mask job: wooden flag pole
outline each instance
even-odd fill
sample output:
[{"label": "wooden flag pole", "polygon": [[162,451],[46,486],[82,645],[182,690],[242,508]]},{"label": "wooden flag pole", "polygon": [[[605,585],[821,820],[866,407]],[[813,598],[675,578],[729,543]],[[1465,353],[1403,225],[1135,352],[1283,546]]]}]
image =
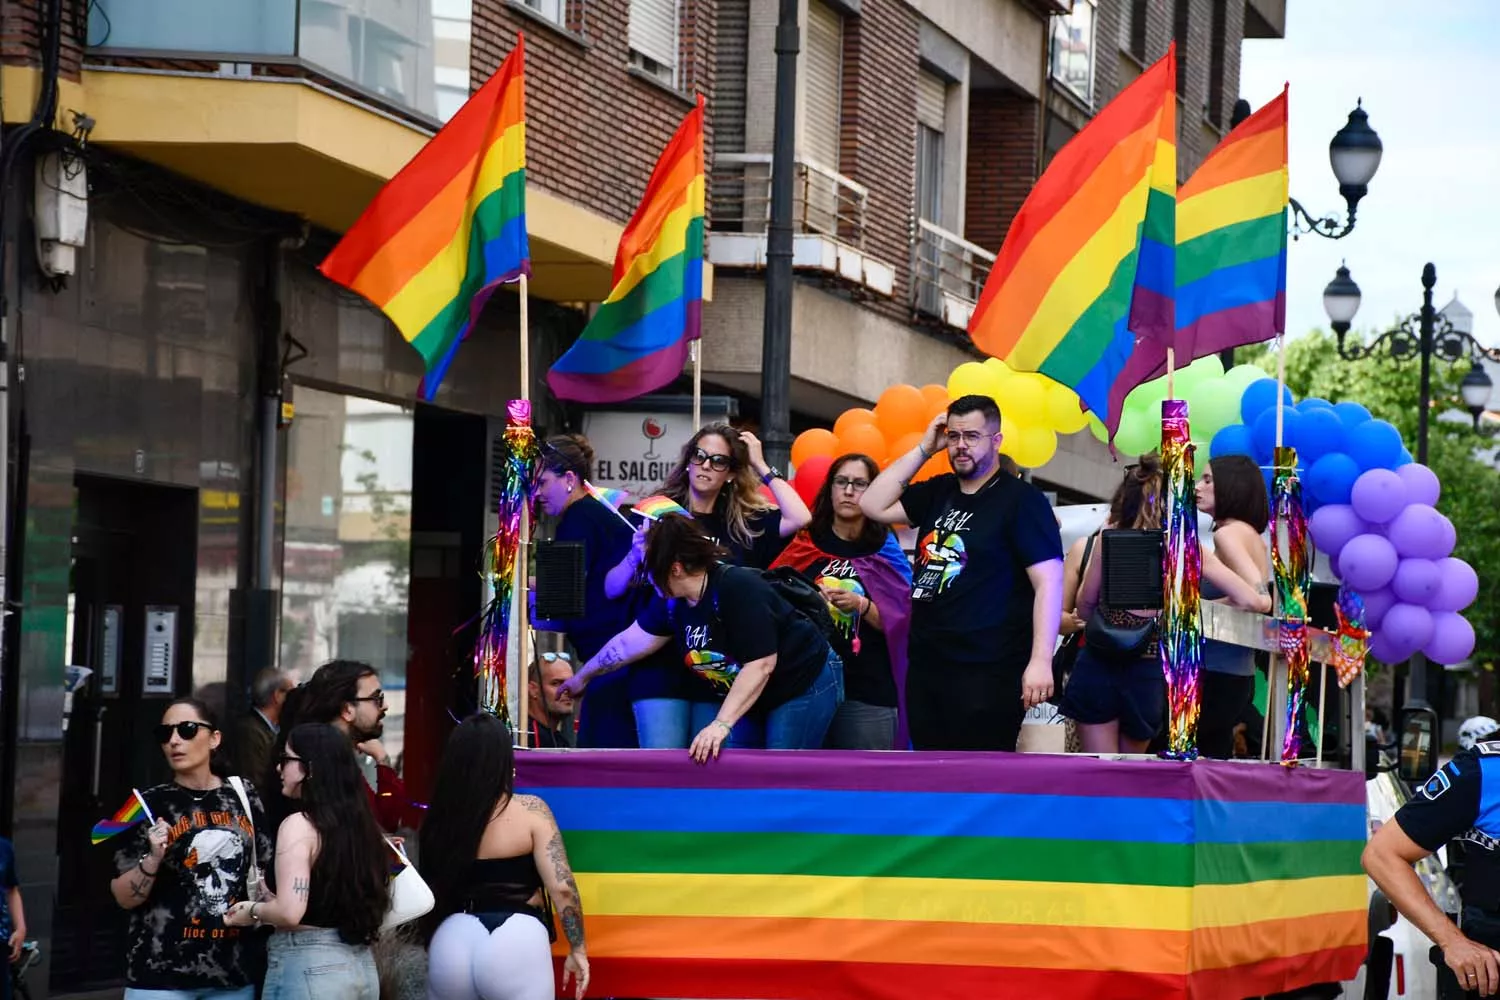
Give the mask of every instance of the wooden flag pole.
[{"label": "wooden flag pole", "polygon": [[701,339],[694,339],[691,344],[691,359],[693,370],[693,384],[692,425],[695,433],[701,426],[701,400],[702,396],[701,361]]},{"label": "wooden flag pole", "polygon": [[1166,362],[1167,366],[1166,377],[1166,395],[1168,399],[1175,399],[1174,392],[1175,364],[1175,346],[1168,346],[1166,354]]},{"label": "wooden flag pole", "polygon": [[[529,554],[530,528],[530,503],[523,501],[518,542],[515,592],[517,596],[517,682],[514,688],[518,700],[519,746],[526,747],[529,743],[529,699],[528,694],[529,668],[531,660],[529,619],[530,615]],[[521,399],[529,399],[529,292],[527,275],[523,272],[519,278],[519,362]]]}]

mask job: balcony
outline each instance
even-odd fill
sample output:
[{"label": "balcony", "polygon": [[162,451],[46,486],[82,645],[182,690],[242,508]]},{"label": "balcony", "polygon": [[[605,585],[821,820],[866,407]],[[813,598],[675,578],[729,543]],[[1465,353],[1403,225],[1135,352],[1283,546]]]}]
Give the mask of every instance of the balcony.
[{"label": "balcony", "polygon": [[965,332],[996,257],[989,251],[919,217],[916,221],[912,251],[912,291],[914,312]]},{"label": "balcony", "polygon": [[400,112],[433,122],[447,121],[468,96],[471,0],[128,0],[93,0],[89,8],[88,49],[91,62],[176,59],[195,64],[218,63],[223,72],[252,76],[267,66],[298,67]]},{"label": "balcony", "polygon": [[[868,189],[836,172],[803,159],[795,162],[793,209],[794,269],[822,275],[854,287],[888,297],[894,294],[895,268],[864,251]],[[718,154],[709,173],[712,232],[707,256],[715,268],[758,269],[765,267],[770,205],[771,159],[770,154]]]}]

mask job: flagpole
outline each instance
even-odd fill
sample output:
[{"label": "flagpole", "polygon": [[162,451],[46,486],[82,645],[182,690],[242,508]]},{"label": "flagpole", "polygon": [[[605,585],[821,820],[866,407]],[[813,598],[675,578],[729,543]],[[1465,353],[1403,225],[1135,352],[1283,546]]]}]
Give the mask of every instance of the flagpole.
[{"label": "flagpole", "polygon": [[695,433],[701,426],[701,402],[702,396],[701,363],[701,339],[694,339],[691,345],[691,359],[693,370],[693,386],[692,425]]},{"label": "flagpole", "polygon": [[1168,345],[1166,356],[1166,395],[1168,399],[1175,399],[1174,390],[1175,362],[1175,346]]},{"label": "flagpole", "polygon": [[[529,699],[527,686],[531,659],[530,642],[530,604],[529,559],[530,522],[531,505],[528,497],[523,497],[517,556],[517,571],[516,591],[521,598],[518,602],[517,682],[513,689],[517,692],[519,728],[519,746],[527,747],[529,739]],[[529,400],[529,280],[524,270],[519,277],[519,362],[521,398]]]}]

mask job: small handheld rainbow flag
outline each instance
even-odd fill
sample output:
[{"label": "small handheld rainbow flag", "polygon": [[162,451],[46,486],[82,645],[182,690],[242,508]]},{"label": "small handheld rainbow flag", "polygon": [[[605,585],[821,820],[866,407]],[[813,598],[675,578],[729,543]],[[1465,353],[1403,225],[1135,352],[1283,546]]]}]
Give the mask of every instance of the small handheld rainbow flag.
[{"label": "small handheld rainbow flag", "polygon": [[140,792],[133,788],[132,795],[111,818],[99,821],[91,830],[91,843],[96,845],[130,828],[143,820],[155,821]]},{"label": "small handheld rainbow flag", "polygon": [[638,514],[654,521],[671,514],[678,514],[684,516],[691,516],[689,511],[664,495],[656,495],[642,500],[635,504],[633,509]]},{"label": "small handheld rainbow flag", "polygon": [[634,525],[619,510],[620,506],[629,500],[630,494],[626,491],[621,489],[605,488],[598,487],[588,481],[584,481],[583,485],[586,492],[609,508],[623,521],[634,530]]}]

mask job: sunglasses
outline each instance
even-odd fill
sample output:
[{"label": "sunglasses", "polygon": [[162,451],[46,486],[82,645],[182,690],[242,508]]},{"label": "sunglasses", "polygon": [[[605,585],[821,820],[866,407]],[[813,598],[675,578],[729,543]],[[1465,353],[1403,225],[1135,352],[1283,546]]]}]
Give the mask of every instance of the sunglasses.
[{"label": "sunglasses", "polygon": [[548,663],[555,662],[559,660],[571,663],[571,657],[569,653],[565,652],[544,652],[539,654],[540,659]]},{"label": "sunglasses", "polygon": [[215,731],[214,727],[207,723],[195,721],[186,721],[173,724],[160,724],[155,727],[155,734],[160,744],[168,744],[174,731],[181,740],[188,741],[194,740],[200,730],[211,732]]},{"label": "sunglasses", "polygon": [[724,471],[730,468],[732,463],[732,457],[728,455],[708,453],[701,448],[695,447],[689,461],[693,465],[702,466],[706,465],[716,471]]}]

